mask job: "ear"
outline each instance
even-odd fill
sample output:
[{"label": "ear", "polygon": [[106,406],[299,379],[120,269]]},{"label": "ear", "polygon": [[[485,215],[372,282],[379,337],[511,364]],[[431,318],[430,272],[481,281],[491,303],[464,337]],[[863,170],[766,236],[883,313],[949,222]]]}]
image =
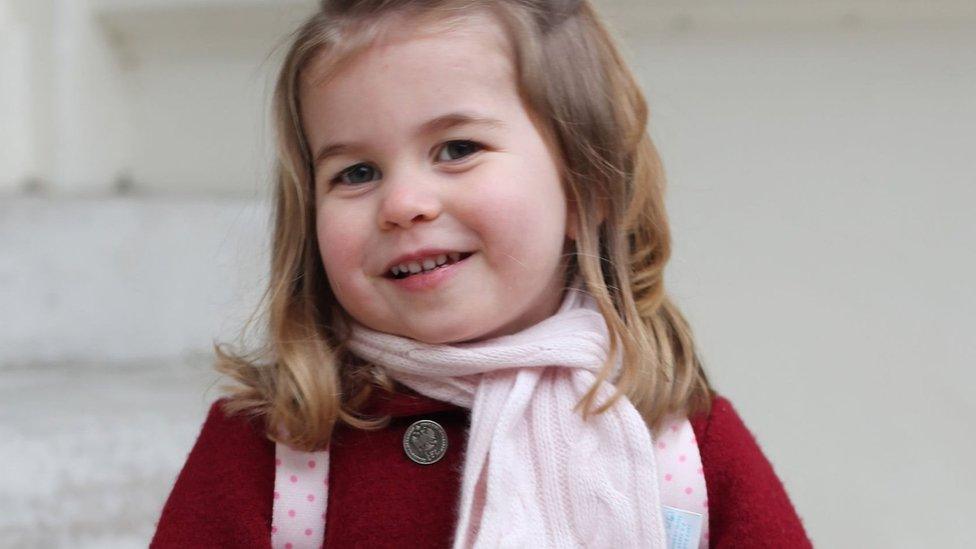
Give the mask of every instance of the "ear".
[{"label": "ear", "polygon": [[[578,203],[568,199],[567,204],[566,229],[566,236],[572,240],[576,240],[579,227]],[[597,226],[603,223],[607,215],[606,206],[602,201],[597,212]]]},{"label": "ear", "polygon": [[567,198],[566,227],[566,237],[572,240],[576,241],[579,220],[577,203]]}]

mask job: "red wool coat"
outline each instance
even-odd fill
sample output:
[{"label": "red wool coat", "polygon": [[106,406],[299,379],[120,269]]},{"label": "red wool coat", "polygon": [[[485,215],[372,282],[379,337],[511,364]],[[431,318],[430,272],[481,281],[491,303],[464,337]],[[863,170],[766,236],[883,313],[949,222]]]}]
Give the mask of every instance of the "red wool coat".
[{"label": "red wool coat", "polygon": [[[406,391],[393,394],[380,393],[371,403],[369,412],[394,416],[386,429],[369,432],[339,426],[335,432],[331,446],[325,548],[379,547],[450,547],[455,521],[469,410]],[[213,404],[199,436],[163,508],[151,548],[269,548],[273,499],[275,446],[257,422],[224,415],[219,400]],[[800,548],[812,546],[780,480],[728,400],[716,395],[711,412],[690,418],[701,455],[709,502],[710,547],[755,547]],[[402,437],[408,425],[419,419],[434,419],[446,429],[449,444],[446,456],[432,465],[420,466],[403,454]]]}]

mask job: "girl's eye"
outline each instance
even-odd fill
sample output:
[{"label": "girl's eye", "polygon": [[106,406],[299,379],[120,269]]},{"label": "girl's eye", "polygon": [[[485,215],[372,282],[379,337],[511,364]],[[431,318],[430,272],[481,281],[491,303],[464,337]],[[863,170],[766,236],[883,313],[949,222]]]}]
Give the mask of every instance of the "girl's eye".
[{"label": "girl's eye", "polygon": [[456,140],[447,142],[443,148],[442,146],[441,152],[448,152],[448,158],[443,158],[442,154],[438,155],[438,161],[453,161],[475,153],[483,148],[480,144],[469,140]]},{"label": "girl's eye", "polygon": [[379,172],[372,167],[366,164],[358,164],[341,171],[332,181],[333,184],[342,184],[354,186],[369,182],[378,177]]},{"label": "girl's eye", "polygon": [[[374,180],[382,176],[378,170],[368,164],[360,163],[339,172],[331,182],[334,185],[338,184],[352,186],[357,186]],[[468,140],[455,140],[446,142],[440,150],[437,160],[448,162],[455,161],[471,155],[484,148],[481,144]],[[447,152],[447,158],[444,157],[443,152]]]}]

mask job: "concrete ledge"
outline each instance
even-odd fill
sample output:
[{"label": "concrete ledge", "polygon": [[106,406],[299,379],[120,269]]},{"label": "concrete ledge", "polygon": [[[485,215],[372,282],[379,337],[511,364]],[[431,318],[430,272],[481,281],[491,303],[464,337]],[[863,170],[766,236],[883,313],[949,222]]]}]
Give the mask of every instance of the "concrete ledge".
[{"label": "concrete ledge", "polygon": [[175,358],[209,350],[212,338],[233,339],[258,301],[267,268],[268,207],[255,199],[208,197],[142,197],[43,198],[11,196],[0,199],[0,235],[0,326],[0,368],[28,364]]},{"label": "concrete ledge", "polygon": [[76,363],[44,368],[10,368],[0,371],[0,446],[0,537],[8,547],[144,548],[148,545],[163,505],[196,437],[211,402],[218,396],[213,384],[217,378],[205,356],[186,361],[147,361],[113,365]]}]

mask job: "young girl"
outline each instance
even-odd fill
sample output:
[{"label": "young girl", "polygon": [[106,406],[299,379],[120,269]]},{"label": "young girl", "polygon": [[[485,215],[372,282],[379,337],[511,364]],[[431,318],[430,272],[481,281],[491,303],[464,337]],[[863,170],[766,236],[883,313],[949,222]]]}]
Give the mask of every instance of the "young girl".
[{"label": "young girl", "polygon": [[239,382],[229,396],[216,402],[160,516],[154,547],[544,547],[802,547],[810,545],[780,481],[727,400],[711,392],[688,325],[664,291],[664,268],[671,252],[660,161],[646,131],[647,109],[641,93],[589,2],[568,0],[327,0],[295,34],[279,76],[274,100],[279,154],[271,283],[265,295],[268,315],[267,346],[251,356],[216,348],[219,369]]}]

